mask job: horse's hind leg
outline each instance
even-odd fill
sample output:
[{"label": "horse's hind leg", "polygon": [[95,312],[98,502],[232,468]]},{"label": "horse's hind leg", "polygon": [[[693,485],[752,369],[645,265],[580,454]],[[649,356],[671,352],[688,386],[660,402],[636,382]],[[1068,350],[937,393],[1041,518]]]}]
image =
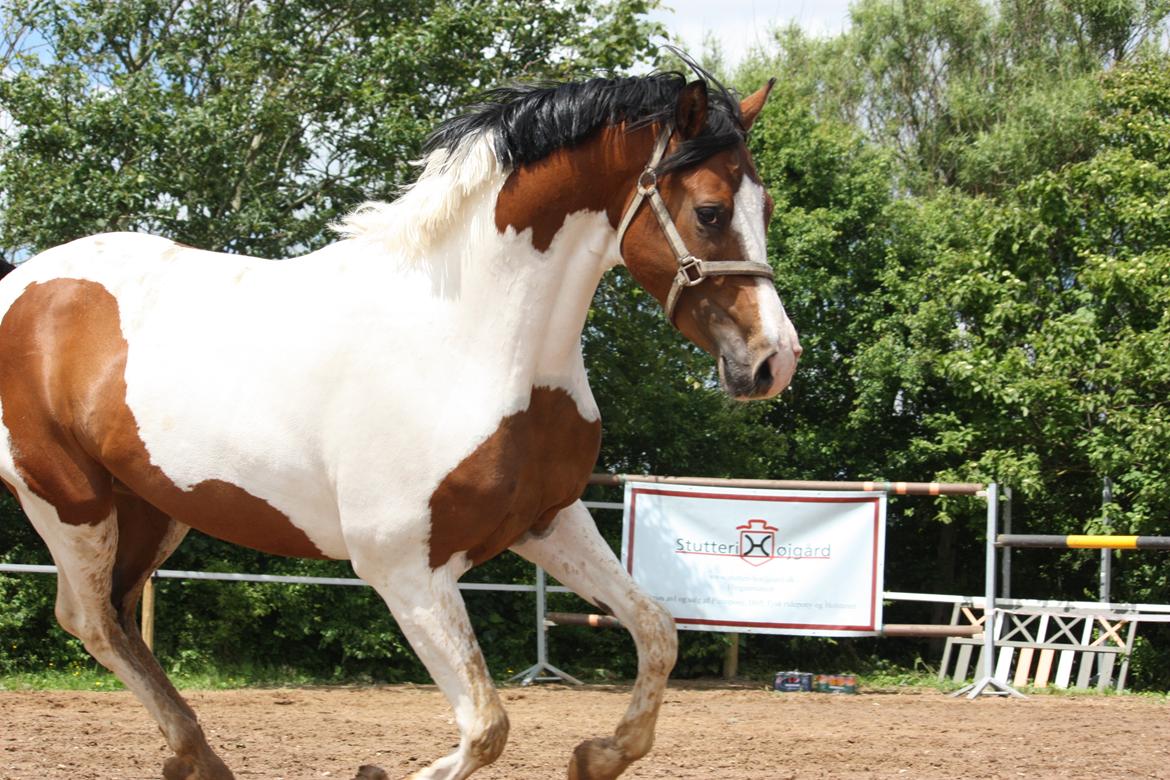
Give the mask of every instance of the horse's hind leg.
[{"label": "horse's hind leg", "polygon": [[119,494],[114,497],[115,508],[106,519],[92,524],[68,524],[62,521],[53,506],[27,491],[21,491],[20,503],[49,547],[59,570],[56,614],[63,628],[80,639],[93,657],[117,676],[149,710],[175,755],[164,765],[165,780],[231,780],[232,774],[208,745],[194,713],[175,690],[142,640],[134,621],[134,609],[146,578],[182,539],[186,529],[137,498]]},{"label": "horse's hind leg", "polygon": [[588,740],[577,746],[570,761],[568,776],[572,780],[610,780],[618,776],[634,761],[646,754],[652,746],[655,726],[667,679],[676,658],[677,634],[672,617],[630,578],[597,530],[593,520],[582,503],[578,501],[558,514],[549,531],[541,536],[528,536],[512,547],[514,551],[543,568],[588,601],[617,617],[632,633],[638,652],[638,673],[629,707],[611,737]]}]

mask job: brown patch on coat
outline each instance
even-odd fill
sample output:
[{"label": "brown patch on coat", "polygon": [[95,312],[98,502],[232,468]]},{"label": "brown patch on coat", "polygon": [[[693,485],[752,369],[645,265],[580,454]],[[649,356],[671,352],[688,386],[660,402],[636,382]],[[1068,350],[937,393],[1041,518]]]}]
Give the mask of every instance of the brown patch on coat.
[{"label": "brown patch on coat", "polygon": [[3,422],[10,433],[16,470],[30,491],[53,505],[63,523],[92,526],[108,518],[115,505],[114,479],[168,517],[227,541],[283,556],[323,557],[321,551],[278,510],[240,487],[221,480],[207,480],[186,491],[176,486],[151,460],[126,399],[125,365],[128,347],[121,329],[117,300],[100,284],[85,280],[59,279],[30,285],[0,320],[0,346],[5,352],[0,364],[0,395],[3,399]]},{"label": "brown patch on coat", "polygon": [[557,513],[581,496],[599,452],[601,423],[582,418],[572,397],[563,389],[534,388],[528,408],[504,418],[496,430],[444,478],[430,498],[431,526],[429,561],[432,568],[442,567],[456,553],[466,552],[473,566],[487,560],[511,546],[527,532],[544,533]]},{"label": "brown patch on coat", "polygon": [[584,210],[606,212],[611,224],[616,228],[620,222],[625,204],[638,176],[651,155],[653,137],[649,128],[628,134],[623,126],[601,128],[577,146],[558,149],[539,161],[519,166],[509,175],[497,199],[495,211],[496,227],[502,233],[510,226],[518,233],[532,228],[532,244],[539,252],[546,252],[568,215]]}]

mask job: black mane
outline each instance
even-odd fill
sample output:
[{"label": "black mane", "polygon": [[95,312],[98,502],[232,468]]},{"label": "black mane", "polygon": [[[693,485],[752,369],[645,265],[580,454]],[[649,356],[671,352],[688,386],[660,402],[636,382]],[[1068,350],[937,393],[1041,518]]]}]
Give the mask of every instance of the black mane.
[{"label": "black mane", "polygon": [[[686,77],[680,72],[663,72],[645,76],[613,79],[597,78],[579,82],[514,85],[493,89],[481,95],[479,101],[458,115],[441,123],[424,143],[424,154],[443,148],[454,151],[462,142],[484,131],[494,131],[496,156],[507,167],[538,161],[554,151],[578,143],[600,127],[627,122],[631,128],[674,118],[679,94],[686,84]],[[718,81],[700,70],[700,76],[708,85],[708,114],[703,133],[685,142],[657,167],[660,174],[693,165],[720,151],[743,142],[745,134],[738,100]]]}]

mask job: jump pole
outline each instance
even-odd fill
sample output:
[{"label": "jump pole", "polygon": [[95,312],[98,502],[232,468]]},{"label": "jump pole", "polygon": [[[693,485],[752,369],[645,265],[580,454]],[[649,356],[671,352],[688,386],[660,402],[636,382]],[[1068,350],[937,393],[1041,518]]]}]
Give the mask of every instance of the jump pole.
[{"label": "jump pole", "polygon": [[1015,547],[1058,549],[1139,550],[1170,550],[1170,536],[1104,535],[1061,535],[999,534],[996,538],[996,546],[1008,548]]},{"label": "jump pole", "polygon": [[966,695],[968,699],[974,699],[985,692],[994,695],[1004,695],[1020,698],[1028,698],[1004,681],[995,678],[997,666],[995,653],[996,616],[995,609],[996,587],[996,553],[998,506],[998,487],[996,483],[989,483],[986,487],[987,515],[985,565],[985,603],[983,669],[984,676],[979,680],[956,691],[952,696]]},{"label": "jump pole", "polygon": [[619,474],[593,474],[587,484],[619,487],[630,481],[669,485],[684,485],[710,487],[732,487],[787,490],[809,490],[883,492],[896,495],[980,495],[984,485],[977,483],[901,482],[875,481],[835,481],[748,479]]}]

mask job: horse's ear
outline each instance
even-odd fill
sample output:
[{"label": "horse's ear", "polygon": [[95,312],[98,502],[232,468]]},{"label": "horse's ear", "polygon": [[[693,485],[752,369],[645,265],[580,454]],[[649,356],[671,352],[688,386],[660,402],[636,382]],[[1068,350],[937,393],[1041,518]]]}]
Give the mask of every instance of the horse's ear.
[{"label": "horse's ear", "polygon": [[740,107],[743,118],[744,129],[749,130],[759,115],[776,81],[776,78],[770,78],[766,85],[761,88],[751,95],[742,100]]},{"label": "horse's ear", "polygon": [[708,107],[708,93],[706,83],[700,80],[696,80],[685,86],[680,93],[676,110],[676,129],[684,140],[692,138],[700,134],[706,123]]}]

